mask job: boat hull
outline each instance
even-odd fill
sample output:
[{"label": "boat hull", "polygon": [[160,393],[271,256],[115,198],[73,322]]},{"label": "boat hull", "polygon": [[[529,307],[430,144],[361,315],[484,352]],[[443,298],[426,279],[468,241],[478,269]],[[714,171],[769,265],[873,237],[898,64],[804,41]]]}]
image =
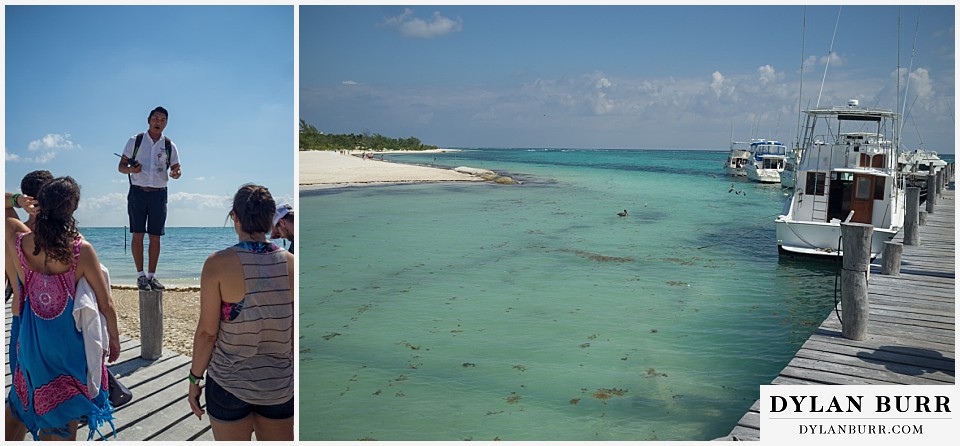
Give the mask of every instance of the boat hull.
[{"label": "boat hull", "polygon": [[[792,254],[816,256],[842,256],[840,222],[829,223],[802,221],[790,221],[782,216],[775,221],[777,242],[780,251]],[[892,228],[874,228],[871,243],[871,259],[883,252],[885,242],[892,240],[901,228],[894,227]]]}]

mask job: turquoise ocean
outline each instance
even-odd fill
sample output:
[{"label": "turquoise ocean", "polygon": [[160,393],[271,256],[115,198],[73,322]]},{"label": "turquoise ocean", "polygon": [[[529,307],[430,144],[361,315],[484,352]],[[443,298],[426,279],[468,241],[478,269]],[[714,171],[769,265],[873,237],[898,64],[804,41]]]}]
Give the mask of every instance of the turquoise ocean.
[{"label": "turquoise ocean", "polygon": [[465,166],[489,169],[524,182],[518,185],[440,183],[347,188],[300,192],[300,317],[299,426],[301,440],[708,440],[726,435],[759,396],[759,385],[769,384],[834,306],[835,263],[779,258],[773,222],[788,197],[779,185],[761,185],[725,176],[722,167],[727,151],[468,149],[453,153],[386,155],[386,161],[447,167]]},{"label": "turquoise ocean", "polygon": [[[165,234],[161,239],[161,252],[157,274],[161,282],[168,287],[199,287],[201,270],[205,260],[212,253],[237,243],[238,239],[232,224],[222,227],[169,227],[165,229]],[[80,231],[94,247],[100,260],[110,271],[112,284],[119,285],[135,286],[137,275],[130,250],[131,238],[128,228],[118,227],[81,227]],[[148,243],[145,241],[143,246],[146,254]]]}]

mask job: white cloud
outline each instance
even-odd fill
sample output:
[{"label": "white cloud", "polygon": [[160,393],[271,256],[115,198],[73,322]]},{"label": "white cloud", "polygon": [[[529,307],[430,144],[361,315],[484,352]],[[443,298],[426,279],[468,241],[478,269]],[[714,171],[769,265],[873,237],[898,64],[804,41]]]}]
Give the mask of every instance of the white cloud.
[{"label": "white cloud", "polygon": [[820,58],[819,61],[821,65],[826,65],[828,61],[831,66],[842,66],[846,60],[836,53],[829,53],[829,54]]},{"label": "white cloud", "polygon": [[769,83],[775,82],[784,76],[781,74],[776,72],[776,70],[770,65],[763,65],[757,69],[757,70],[761,84],[765,85]]},{"label": "white cloud", "polygon": [[69,133],[61,135],[50,133],[38,140],[32,141],[28,146],[28,150],[33,151],[69,150],[81,147],[70,140],[71,135]]},{"label": "white cloud", "polygon": [[5,151],[5,160],[13,162],[31,162],[41,164],[48,163],[54,159],[59,152],[67,150],[81,149],[82,147],[71,140],[71,134],[53,134],[51,133],[29,143],[27,148],[29,152],[36,153],[36,156],[27,157],[23,157],[17,154]]},{"label": "white cloud", "polygon": [[345,80],[340,83],[343,85],[359,85],[359,83],[355,81],[351,80]]},{"label": "white cloud", "polygon": [[935,94],[933,81],[930,78],[928,70],[921,67],[912,72],[909,76],[910,82],[909,87],[911,92],[922,99],[927,99],[933,97]]},{"label": "white cloud", "polygon": [[718,71],[716,71],[711,74],[712,79],[710,86],[718,99],[723,93],[724,83],[724,76]]},{"label": "white cloud", "polygon": [[463,21],[459,17],[455,20],[442,16],[440,12],[436,11],[429,20],[413,17],[413,11],[407,7],[402,14],[389,18],[383,22],[382,26],[386,27],[395,28],[403,37],[424,38],[428,39],[438,37],[463,30]]}]

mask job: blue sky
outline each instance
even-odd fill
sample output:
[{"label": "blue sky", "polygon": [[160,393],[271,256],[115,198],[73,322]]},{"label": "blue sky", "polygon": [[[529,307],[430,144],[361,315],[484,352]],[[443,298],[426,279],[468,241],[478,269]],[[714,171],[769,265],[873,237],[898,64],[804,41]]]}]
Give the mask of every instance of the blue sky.
[{"label": "blue sky", "polygon": [[294,159],[296,144],[296,116],[294,103],[294,7],[288,6],[5,6],[5,191],[17,191],[23,174],[36,169],[48,169],[56,176],[71,175],[81,184],[81,201],[76,216],[81,226],[126,226],[127,177],[117,172],[118,154],[132,135],[147,130],[147,113],[160,104],[171,112],[165,133],[179,146],[183,177],[171,182],[167,226],[224,226],[233,193],[243,184],[250,182],[266,185],[278,201],[293,203],[296,187]]},{"label": "blue sky", "polygon": [[[796,133],[803,59],[803,105],[816,105],[826,61],[830,59],[820,105],[844,105],[848,99],[859,99],[862,105],[896,109],[898,7],[889,6],[773,6],[300,6],[300,118],[328,133],[378,133],[393,137],[416,136],[428,144],[446,147],[507,147],[728,149],[732,131],[734,140],[761,137],[793,141]],[[955,143],[955,7],[930,5],[901,8],[900,54],[901,90],[909,83],[903,145],[953,154]],[[910,59],[919,15],[915,58]]]}]

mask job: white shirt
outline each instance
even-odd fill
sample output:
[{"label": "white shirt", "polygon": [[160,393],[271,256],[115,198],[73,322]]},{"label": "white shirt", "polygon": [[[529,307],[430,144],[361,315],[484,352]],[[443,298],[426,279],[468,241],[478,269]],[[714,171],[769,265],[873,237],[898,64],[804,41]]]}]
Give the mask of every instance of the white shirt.
[{"label": "white shirt", "polygon": [[[163,134],[158,141],[154,142],[147,131],[144,135],[137,153],[136,160],[142,164],[142,172],[131,174],[132,185],[161,188],[167,186],[168,179],[167,158]],[[136,136],[135,134],[128,141],[122,154],[132,160]],[[170,166],[176,165],[180,163],[176,145],[171,140],[171,155]]]}]

